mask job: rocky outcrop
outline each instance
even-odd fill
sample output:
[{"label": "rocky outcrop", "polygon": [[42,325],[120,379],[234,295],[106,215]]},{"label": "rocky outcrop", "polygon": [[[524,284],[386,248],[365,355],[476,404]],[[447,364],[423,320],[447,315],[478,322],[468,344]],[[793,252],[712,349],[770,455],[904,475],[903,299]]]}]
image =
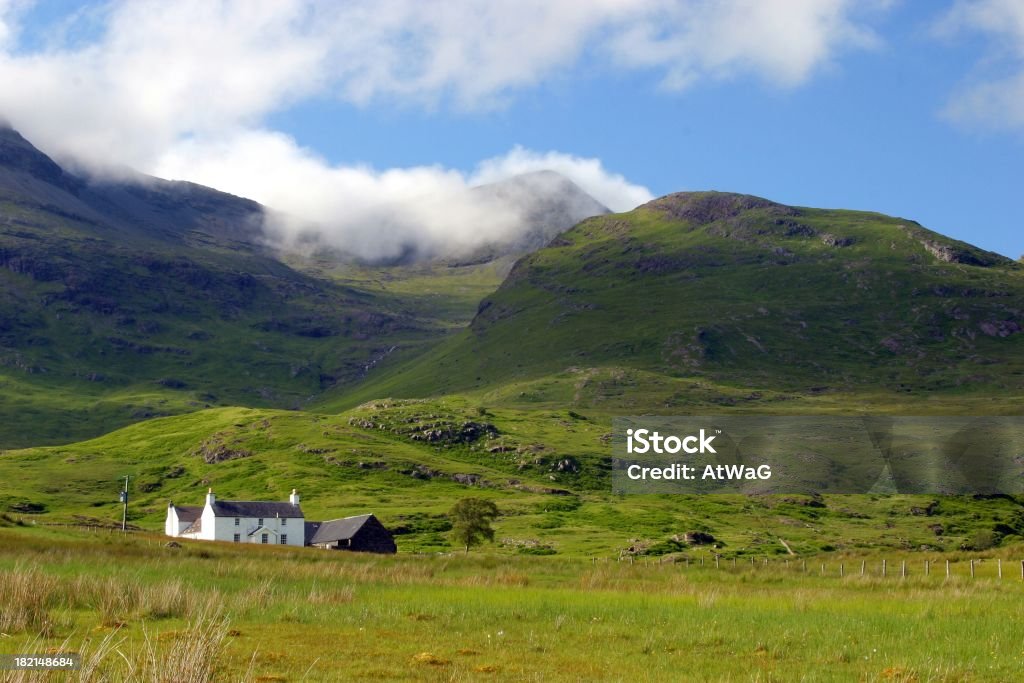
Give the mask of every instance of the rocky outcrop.
[{"label": "rocky outcrop", "polygon": [[643,207],[661,212],[674,219],[701,225],[736,217],[748,211],[756,209],[768,210],[773,214],[783,216],[795,216],[799,212],[794,208],[754,196],[720,192],[682,192],[667,195],[647,203]]},{"label": "rocky outcrop", "polygon": [[986,336],[1004,338],[1021,332],[1022,328],[1020,324],[1011,320],[1003,320],[999,321],[986,321],[979,324],[979,328]]},{"label": "rocky outcrop", "polygon": [[219,433],[213,435],[202,442],[190,454],[201,457],[205,463],[212,464],[249,457],[253,455],[252,451],[242,448],[235,447],[234,443],[227,445],[225,435]]},{"label": "rocky outcrop", "polygon": [[837,248],[848,247],[855,243],[855,239],[850,237],[840,237],[829,233],[825,233],[820,236],[821,241],[827,246]]}]

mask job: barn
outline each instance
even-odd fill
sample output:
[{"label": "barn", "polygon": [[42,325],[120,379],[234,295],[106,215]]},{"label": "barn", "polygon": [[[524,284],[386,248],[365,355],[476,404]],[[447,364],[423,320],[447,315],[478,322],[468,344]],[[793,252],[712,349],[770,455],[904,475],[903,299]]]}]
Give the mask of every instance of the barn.
[{"label": "barn", "polygon": [[395,553],[397,549],[392,535],[377,519],[372,513],[321,522],[305,522],[306,544],[321,548],[380,553]]}]

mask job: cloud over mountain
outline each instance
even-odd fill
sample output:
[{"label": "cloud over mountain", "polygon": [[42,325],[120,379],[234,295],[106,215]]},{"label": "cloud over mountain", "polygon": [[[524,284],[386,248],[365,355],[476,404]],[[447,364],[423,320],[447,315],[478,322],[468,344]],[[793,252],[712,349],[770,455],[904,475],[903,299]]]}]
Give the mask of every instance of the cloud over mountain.
[{"label": "cloud over mountain", "polygon": [[422,253],[457,253],[495,241],[504,241],[530,229],[527,219],[531,206],[527,197],[521,202],[509,197],[496,198],[471,192],[470,188],[541,170],[553,170],[562,175],[541,176],[536,182],[546,186],[534,188],[541,194],[557,185],[561,176],[572,179],[581,189],[612,209],[627,210],[652,198],[648,190],[604,169],[599,160],[579,158],[555,152],[541,154],[518,148],[502,156],[483,161],[471,174],[438,166],[427,166],[381,170],[366,166],[333,165],[285,135],[269,131],[245,131],[231,137],[206,143],[190,142],[177,145],[162,158],[156,170],[161,177],[183,177],[230,192],[250,196],[277,210],[269,228],[287,244],[316,233],[317,241],[369,259],[393,258],[410,249]]},{"label": "cloud over mountain", "polygon": [[[268,116],[314,98],[339,98],[359,106],[382,102],[389,105],[476,110],[499,107],[517,92],[563,74],[583,62],[598,70],[650,70],[669,88],[683,88],[700,80],[749,75],[773,85],[797,86],[842,51],[870,46],[873,34],[859,18],[863,5],[849,0],[789,0],[785,2],[677,0],[520,0],[513,2],[466,0],[437,4],[406,0],[356,0],[340,3],[305,0],[185,0],[169,3],[141,0],[117,0],[74,10],[41,38],[18,33],[31,1],[0,0],[0,113],[52,155],[109,171],[119,166],[200,182],[253,198],[319,225],[362,226],[340,232],[353,243],[382,239],[382,230],[398,241],[408,220],[379,222],[381,207],[392,204],[391,215],[410,214],[408,206],[427,206],[422,197],[447,197],[451,207],[444,218],[420,219],[420,229],[433,240],[446,233],[454,239],[479,232],[480,208],[455,203],[467,186],[541,168],[558,170],[612,209],[624,210],[650,199],[650,192],[603,168],[600,160],[516,148],[467,172],[432,166],[383,170],[328,162],[267,125]],[[485,210],[497,233],[509,230],[505,220]]]}]

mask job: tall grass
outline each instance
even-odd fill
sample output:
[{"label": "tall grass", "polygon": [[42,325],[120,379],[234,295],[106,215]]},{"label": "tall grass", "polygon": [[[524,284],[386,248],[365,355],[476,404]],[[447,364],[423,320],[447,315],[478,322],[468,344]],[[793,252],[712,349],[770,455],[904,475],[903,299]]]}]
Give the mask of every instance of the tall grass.
[{"label": "tall grass", "polygon": [[[224,673],[221,658],[229,631],[230,622],[220,607],[209,606],[197,615],[186,630],[175,634],[168,645],[146,631],[141,648],[130,653],[125,659],[130,679],[150,683],[208,683],[218,679],[218,673]],[[240,681],[248,681],[251,677],[248,671],[236,679]]]},{"label": "tall grass", "polygon": [[222,680],[245,682],[252,680],[251,667],[243,672],[227,672],[223,659],[225,642],[230,632],[230,622],[220,607],[207,607],[205,611],[197,615],[183,631],[171,632],[172,638],[161,638],[144,630],[141,644],[130,645],[119,629],[111,629],[99,639],[87,637],[78,642],[69,637],[56,648],[48,648],[42,635],[31,640],[24,648],[26,652],[39,653],[53,651],[64,653],[75,652],[80,655],[80,668],[75,671],[60,671],[24,670],[0,671],[0,683],[25,683],[39,681],[50,681],[90,683],[211,683]]},{"label": "tall grass", "polygon": [[0,633],[34,632],[49,635],[53,632],[54,624],[50,611],[57,599],[59,586],[58,581],[35,565],[20,564],[9,570],[0,572]]},{"label": "tall grass", "polygon": [[[110,670],[112,667],[119,668],[120,664],[116,655],[116,648],[122,640],[116,631],[111,631],[98,640],[87,638],[75,645],[70,638],[66,639],[56,650],[63,653],[76,652],[80,655],[80,668],[76,671],[58,671],[24,670],[0,671],[0,683],[34,683],[38,681],[51,681],[87,683],[103,683],[122,680],[114,677]],[[38,653],[46,651],[45,641],[40,637],[36,637],[24,649],[25,653]]]}]

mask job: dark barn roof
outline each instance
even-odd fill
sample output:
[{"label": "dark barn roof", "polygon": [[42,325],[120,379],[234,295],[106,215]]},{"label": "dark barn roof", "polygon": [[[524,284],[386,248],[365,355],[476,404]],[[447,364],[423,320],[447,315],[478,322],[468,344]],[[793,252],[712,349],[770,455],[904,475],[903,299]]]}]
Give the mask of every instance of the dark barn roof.
[{"label": "dark barn roof", "polygon": [[213,503],[213,510],[216,517],[285,518],[301,518],[305,516],[299,506],[284,502],[225,501],[218,500]]},{"label": "dark barn roof", "polygon": [[350,539],[371,519],[375,517],[371,514],[366,514],[316,523],[317,527],[312,537],[307,536],[309,543],[313,544],[328,543]]},{"label": "dark barn roof", "polygon": [[181,521],[193,522],[199,518],[203,510],[203,506],[179,506],[175,505],[174,508],[176,512],[177,518]]}]

